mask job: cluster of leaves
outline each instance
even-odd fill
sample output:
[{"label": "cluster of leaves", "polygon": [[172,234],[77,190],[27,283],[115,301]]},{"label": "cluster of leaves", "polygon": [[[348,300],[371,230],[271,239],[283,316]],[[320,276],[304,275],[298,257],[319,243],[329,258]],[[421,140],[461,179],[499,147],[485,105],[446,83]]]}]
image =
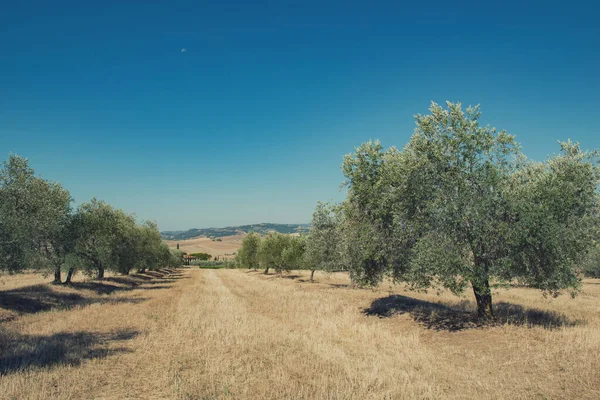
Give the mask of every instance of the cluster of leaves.
[{"label": "cluster of leaves", "polygon": [[560,142],[560,153],[543,162],[534,162],[525,158],[514,136],[480,124],[480,107],[462,108],[460,103],[448,103],[446,108],[433,103],[429,115],[416,115],[416,131],[402,151],[394,147],[384,150],[379,142],[364,143],[343,159],[342,170],[346,178],[348,197],[342,204],[328,208],[318,204],[308,242],[316,241],[320,246],[309,246],[310,262],[318,268],[329,268],[339,260],[345,264],[355,283],[374,286],[386,278],[406,282],[415,289],[446,288],[458,294],[468,287],[473,288],[480,316],[489,317],[493,315],[491,292],[493,286],[518,282],[554,295],[568,289],[574,295],[580,284],[579,271],[589,258],[588,253],[598,234],[598,183],[600,175],[597,165],[597,152],[583,152],[577,143]]},{"label": "cluster of leaves", "polygon": [[600,278],[600,247],[596,244],[589,253],[588,257],[583,265],[583,272],[587,277],[594,278]]},{"label": "cluster of leaves", "polygon": [[264,268],[264,273],[267,274],[271,268],[278,273],[295,269],[303,269],[305,265],[305,254],[306,238],[301,236],[295,236],[283,234],[276,232],[271,232],[264,237],[254,232],[250,232],[242,241],[242,245],[236,256],[236,264],[241,268],[256,269],[260,267]]},{"label": "cluster of leaves", "polygon": [[190,256],[194,257],[199,260],[210,260],[211,257],[213,257],[209,254],[200,252],[201,253],[191,253]]},{"label": "cluster of leaves", "polygon": [[81,205],[74,211],[71,206],[72,200],[69,192],[58,183],[46,180],[36,175],[26,159],[12,154],[0,169],[0,271],[17,272],[29,267],[54,271],[55,282],[61,282],[61,270],[67,268],[67,283],[77,267],[89,274],[95,274],[97,278],[102,279],[106,270],[127,274],[134,268],[141,270],[181,265],[183,252],[171,251],[162,241],[156,223],[148,222],[138,223],[133,216],[95,199]]}]

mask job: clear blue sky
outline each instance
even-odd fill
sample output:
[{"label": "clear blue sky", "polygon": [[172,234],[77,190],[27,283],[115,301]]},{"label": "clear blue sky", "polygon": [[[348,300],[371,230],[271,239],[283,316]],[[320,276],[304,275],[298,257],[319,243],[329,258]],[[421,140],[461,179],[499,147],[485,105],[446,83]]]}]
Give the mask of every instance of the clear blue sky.
[{"label": "clear blue sky", "polygon": [[600,147],[600,34],[599,9],[591,3],[512,2],[415,2],[409,7],[398,2],[300,1],[183,2],[179,1],[45,1],[4,1],[0,11],[0,159],[12,152],[29,157],[34,168],[45,177],[63,183],[79,204],[95,196],[140,217],[157,221],[161,229],[181,229],[263,222],[308,223],[317,200],[342,199],[340,157],[365,140],[380,138],[385,146],[402,146],[413,132],[413,114],[426,112],[430,102],[450,100],[482,105],[484,121],[517,135],[529,157],[540,159],[558,150],[556,140],[571,138],[586,148]]}]

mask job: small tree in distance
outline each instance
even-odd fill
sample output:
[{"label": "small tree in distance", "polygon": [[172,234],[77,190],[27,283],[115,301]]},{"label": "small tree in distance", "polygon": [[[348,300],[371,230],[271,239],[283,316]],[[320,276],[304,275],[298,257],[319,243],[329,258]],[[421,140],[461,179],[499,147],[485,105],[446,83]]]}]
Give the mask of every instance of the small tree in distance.
[{"label": "small tree in distance", "polygon": [[332,271],[342,267],[341,246],[339,211],[335,205],[319,202],[313,214],[309,233],[306,238],[305,251],[305,265],[311,272],[310,280],[314,282],[314,274],[316,270],[325,271]]},{"label": "small tree in distance", "polygon": [[236,256],[236,262],[241,268],[255,269],[255,270],[259,267],[260,263],[259,255],[259,251],[261,244],[261,238],[258,234],[254,232],[250,232],[243,238],[241,247]]},{"label": "small tree in distance", "polygon": [[264,274],[268,274],[269,269],[273,268],[279,273],[288,268],[285,264],[285,261],[283,257],[283,253],[290,240],[290,236],[275,232],[271,232],[261,241],[261,245],[259,251],[259,257],[261,265],[265,268]]},{"label": "small tree in distance", "polygon": [[[283,249],[282,256],[283,264],[287,270],[299,269],[304,269],[306,265],[305,253],[306,245],[306,236],[289,236],[286,247]],[[312,280],[312,274],[311,277]]]}]

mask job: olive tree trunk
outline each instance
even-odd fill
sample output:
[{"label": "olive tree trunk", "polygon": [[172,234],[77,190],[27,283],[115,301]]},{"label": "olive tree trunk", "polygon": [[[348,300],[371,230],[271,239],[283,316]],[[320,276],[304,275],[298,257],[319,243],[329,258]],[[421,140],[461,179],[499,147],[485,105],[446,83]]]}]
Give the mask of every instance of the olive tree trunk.
[{"label": "olive tree trunk", "polygon": [[104,274],[105,272],[104,267],[101,266],[97,266],[97,272],[96,279],[98,280],[102,280],[104,278]]},{"label": "olive tree trunk", "polygon": [[60,266],[56,266],[54,272],[54,279],[52,283],[55,284],[61,284],[62,282],[61,272],[61,268]]},{"label": "olive tree trunk", "polygon": [[65,284],[70,284],[72,279],[72,277],[74,273],[74,268],[69,268],[65,282]]},{"label": "olive tree trunk", "polygon": [[310,281],[313,282],[314,282],[314,276],[315,270],[313,270],[315,269],[311,270]]},{"label": "olive tree trunk", "polygon": [[485,279],[479,282],[472,282],[473,289],[476,300],[477,306],[477,313],[479,318],[486,319],[493,319],[492,296],[488,279]]}]

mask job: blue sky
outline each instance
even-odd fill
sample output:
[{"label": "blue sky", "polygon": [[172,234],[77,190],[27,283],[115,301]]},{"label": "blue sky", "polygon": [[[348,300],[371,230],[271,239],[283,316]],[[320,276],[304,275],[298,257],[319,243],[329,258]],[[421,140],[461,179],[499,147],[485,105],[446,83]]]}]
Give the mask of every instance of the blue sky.
[{"label": "blue sky", "polygon": [[413,132],[413,113],[426,113],[429,103],[449,100],[482,105],[484,121],[516,135],[527,155],[538,160],[558,150],[557,139],[579,140],[584,148],[600,148],[598,121],[600,106],[600,10],[592,3],[567,2],[554,7],[548,2],[425,2],[409,6],[394,2],[309,1],[231,2],[132,1],[76,2],[20,1],[4,3],[0,15],[0,159],[12,152],[28,157],[39,174],[67,186],[78,205],[94,196],[145,219],[157,220],[161,229],[181,229],[263,222],[307,223],[318,200],[342,200],[340,164],[342,156],[364,141],[379,138],[385,146],[403,146]]}]

